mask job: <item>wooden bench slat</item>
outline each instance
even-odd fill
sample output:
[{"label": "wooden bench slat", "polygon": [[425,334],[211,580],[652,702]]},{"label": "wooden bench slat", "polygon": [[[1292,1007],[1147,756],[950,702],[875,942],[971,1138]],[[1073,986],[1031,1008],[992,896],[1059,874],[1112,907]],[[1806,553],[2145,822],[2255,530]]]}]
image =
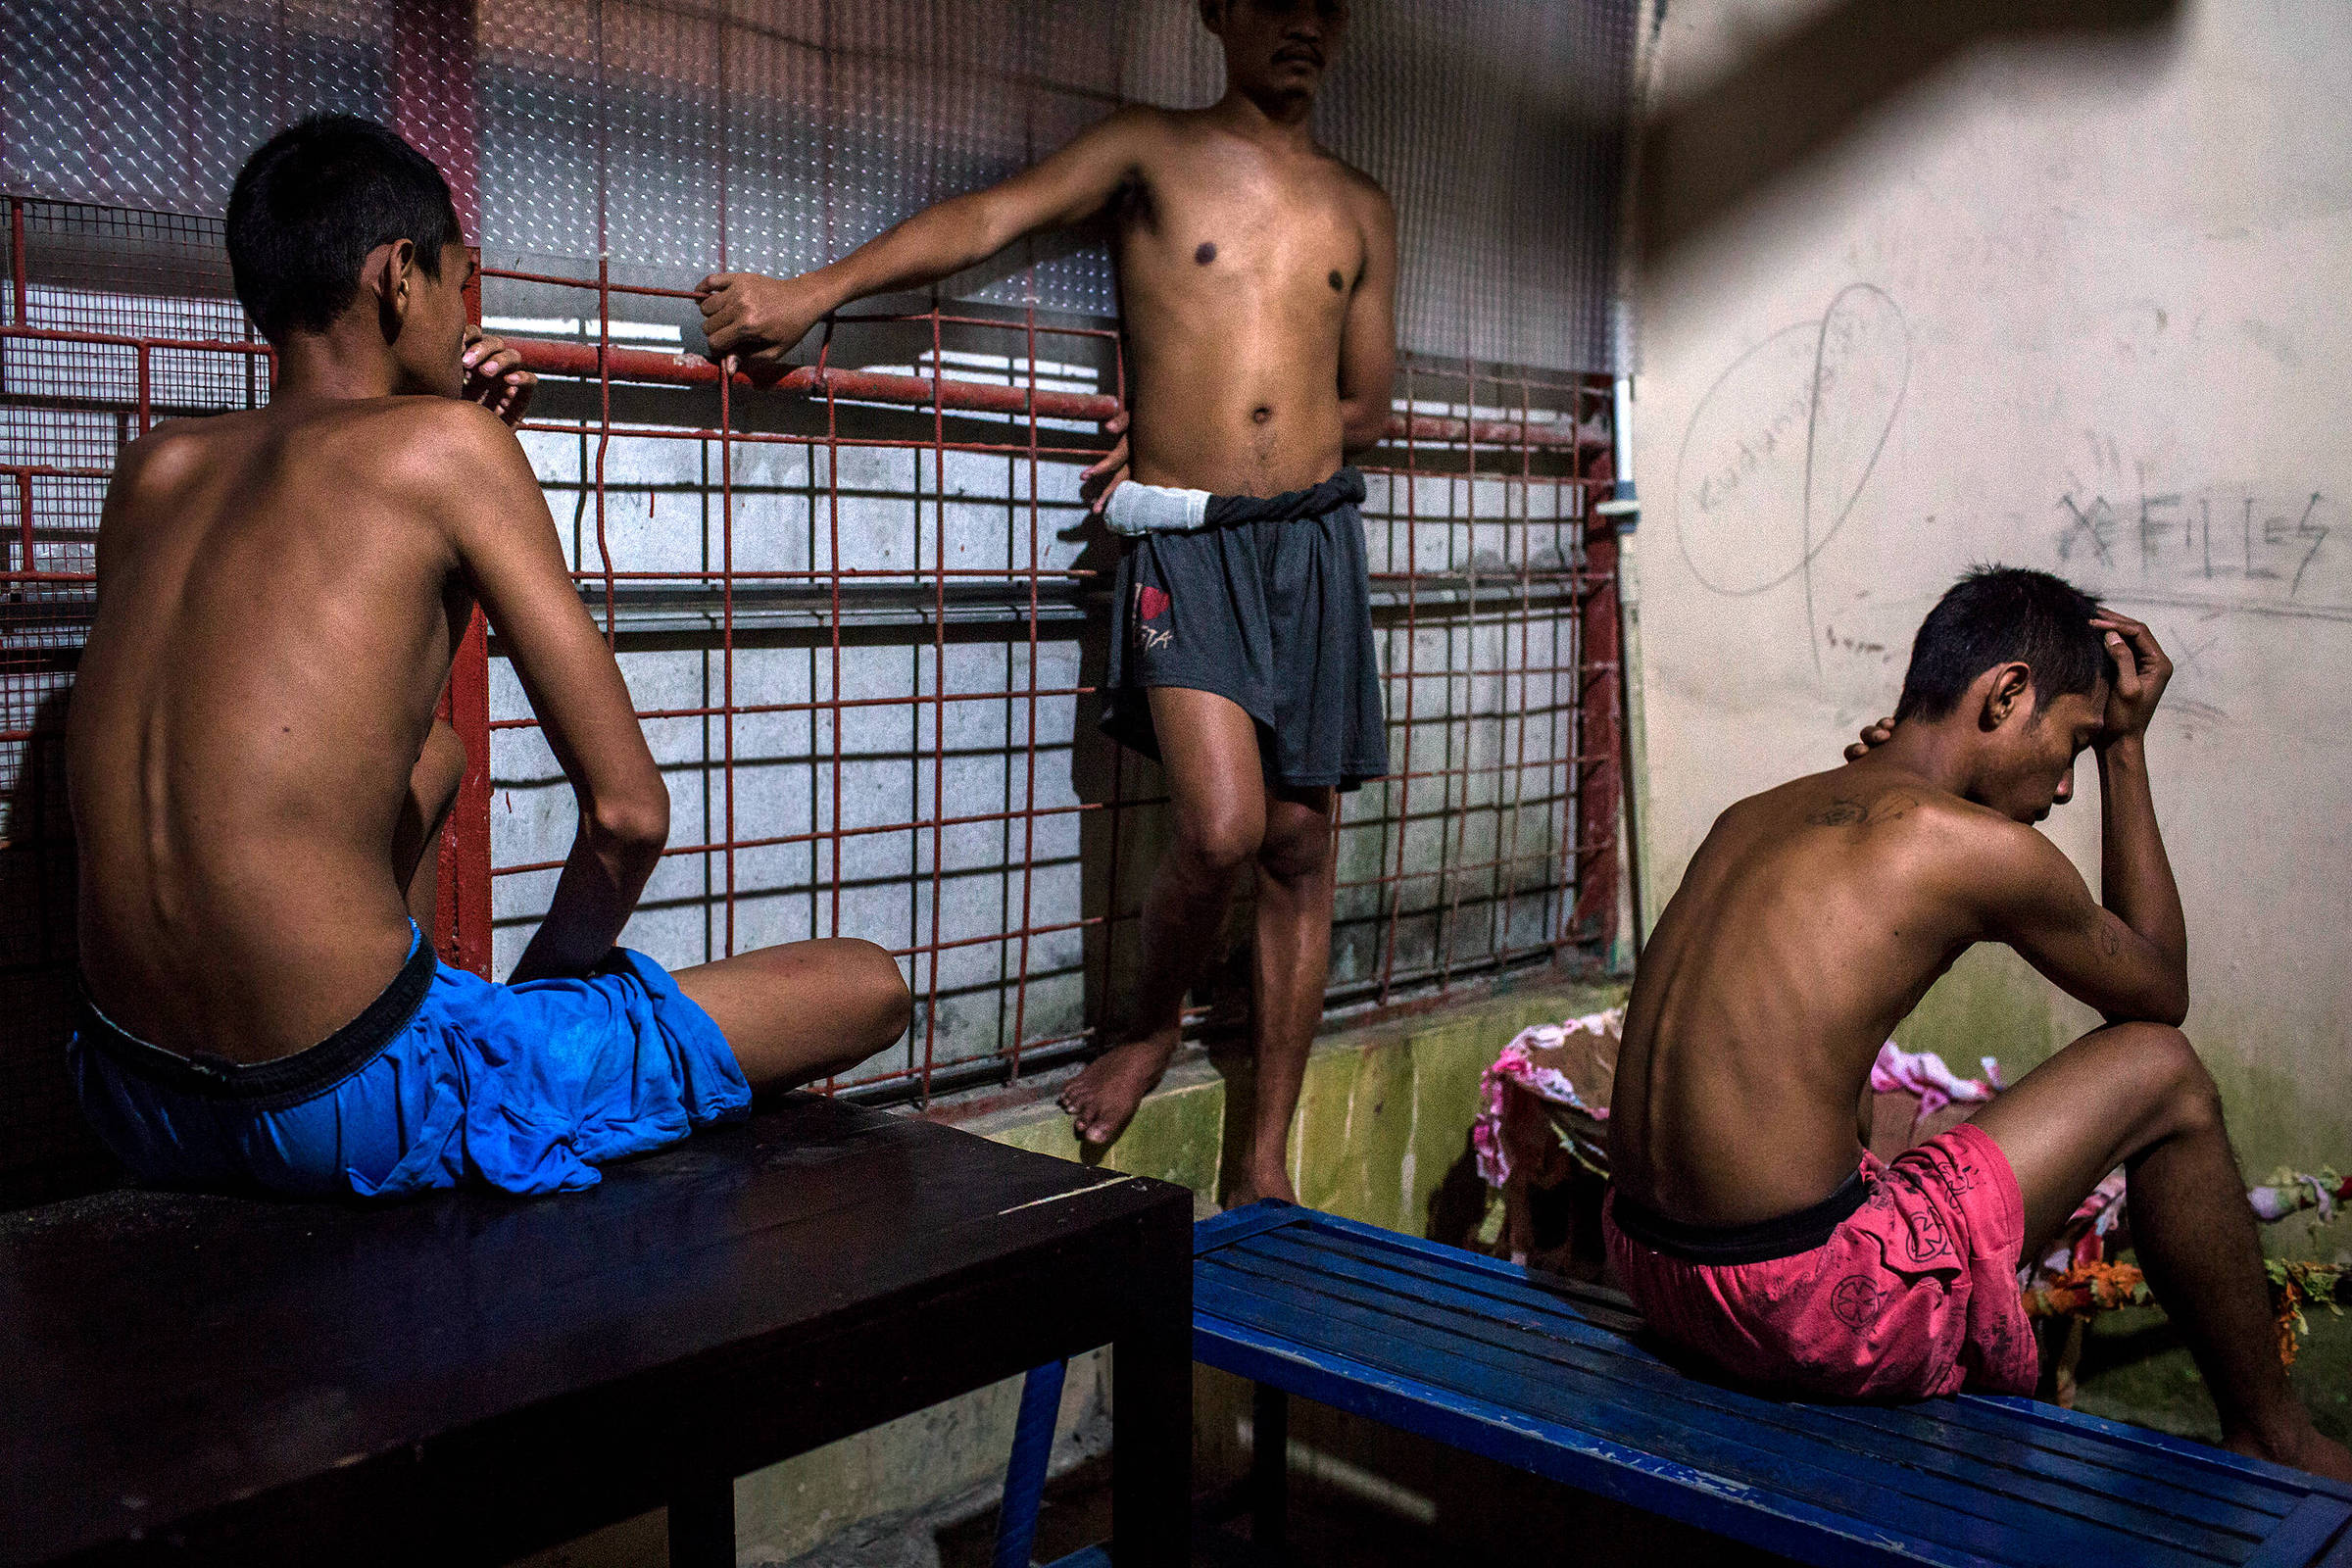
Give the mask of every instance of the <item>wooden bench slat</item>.
[{"label": "wooden bench slat", "polygon": [[[1936,1404],[1935,1421],[1987,1436],[2026,1442],[2044,1452],[2067,1455],[2116,1474],[2144,1474],[2151,1463],[2161,1468],[2167,1485],[2185,1488],[2228,1504],[2282,1517],[2314,1487],[2352,1503],[2352,1488],[2301,1475],[2292,1486],[2282,1486],[2278,1478],[2292,1473],[2214,1447],[2020,1396],[1969,1395]],[[1335,1216],[1294,1209],[1291,1229],[1283,1234],[1304,1247],[1357,1249],[1432,1279],[1457,1274],[1469,1288],[1557,1309],[1563,1297],[1577,1303],[1570,1316],[1595,1298],[1614,1318],[1625,1314],[1638,1327],[1639,1315],[1629,1298],[1605,1288],[1558,1280],[1510,1264]],[[1832,1407],[1850,1420],[1894,1423],[1906,1418],[1906,1406],[1858,1404]],[[1197,1225],[1197,1256],[1205,1239]]]},{"label": "wooden bench slat", "polygon": [[1822,1563],[2109,1561],[2173,1568],[2217,1564],[2292,1568],[2323,1561],[2352,1568],[2352,1489],[2155,1434],[2017,1399],[1972,1396],[1901,1406],[1783,1401],[1683,1374],[1628,1335],[1640,1321],[1624,1298],[1364,1225],[1279,1205],[1256,1205],[1196,1226],[1197,1358],[1776,1551]]},{"label": "wooden bench slat", "polygon": [[1358,1360],[1218,1318],[1196,1303],[1195,1359],[1259,1381],[1268,1382],[1322,1404],[1419,1434],[1539,1476],[1827,1568],[1883,1568],[1921,1563],[1936,1568],[1982,1568],[1983,1555],[1915,1542],[1841,1513],[1717,1477],[1608,1438],[1535,1421],[1507,1401],[1446,1393],[1417,1378],[1390,1373]]},{"label": "wooden bench slat", "polygon": [[[1909,1445],[1890,1450],[1884,1432],[1864,1424],[1838,1420],[1838,1407],[1764,1398],[1688,1377],[1621,1340],[1606,1346],[1545,1333],[1540,1325],[1478,1313],[1478,1296],[1431,1284],[1417,1299],[1383,1293],[1377,1283],[1365,1283],[1353,1271],[1369,1268],[1326,1259],[1333,1296],[1376,1310],[1385,1309],[1437,1333],[1481,1341],[1508,1355],[1528,1357],[1602,1377],[1624,1386],[1630,1396],[1664,1396],[1789,1433],[1796,1441],[1831,1448],[1872,1465],[1889,1459],[1903,1468],[1984,1489],[1995,1499],[2021,1495],[2043,1507],[2104,1526],[2119,1497],[2151,1511],[2143,1534],[2190,1551],[2212,1555],[2215,1531],[2236,1536],[2248,1549],[2277,1526],[2278,1515],[2236,1507],[2111,1470],[2076,1466],[2074,1475],[2027,1471],[2017,1462],[2021,1455],[1973,1454],[1939,1443],[1934,1421],[1913,1414]],[[1270,1276],[1305,1290],[1318,1288],[1311,1272],[1276,1257],[1263,1263]],[[1251,1250],[1236,1247],[1217,1254],[1219,1263]],[[1614,1338],[1587,1330],[1593,1340]]]},{"label": "wooden bench slat", "polygon": [[1165,1184],[1094,1172],[920,1120],[796,1095],[664,1151],[611,1165],[596,1191],[527,1201],[476,1188],[383,1205],[124,1190],[0,1217],[0,1320],[13,1352],[0,1431],[0,1565],[132,1556],[185,1538],[189,1563],[498,1563],[662,1502],[715,1473],[736,1473],[1112,1338],[1131,1344],[1114,1358],[1122,1448],[1152,1457],[1121,1472],[1151,1555],[1182,1555],[1190,1195]]},{"label": "wooden bench slat", "polygon": [[[1687,1406],[1662,1409],[1604,1380],[1585,1376],[1531,1380],[1522,1357],[1483,1356],[1474,1341],[1446,1345],[1415,1340],[1374,1314],[1325,1298],[1308,1304],[1227,1287],[1212,1266],[1196,1273],[1196,1309],[1299,1344],[1341,1345],[1356,1363],[1421,1381],[1434,1394],[1479,1397],[1563,1429],[1592,1434],[1683,1466],[1691,1473],[1798,1500],[1867,1527],[1871,1521],[1901,1519],[1903,1535],[1999,1562],[2022,1564],[2129,1552],[2147,1568],[2200,1568],[2240,1561],[2243,1554],[2193,1554],[2036,1512],[2033,1531],[1996,1517],[1998,1497],[1954,1495],[1962,1489],[1911,1485],[1888,1464],[1864,1465],[1751,1424],[1708,1419],[1713,1413]],[[1352,1344],[1334,1329],[1349,1324],[1388,1344]]]},{"label": "wooden bench slat", "polygon": [[[2319,1568],[2343,1568],[2352,1562],[2352,1503],[2314,1494],[2289,1515],[2278,1533],[2248,1561],[2244,1568],[2301,1568],[2316,1563]],[[2335,1545],[2333,1550],[2326,1550],[2331,1541]]]},{"label": "wooden bench slat", "polygon": [[[2206,1476],[2160,1455],[2156,1474],[2151,1474],[2143,1452],[2130,1451],[2138,1468],[2119,1464],[2112,1450],[2103,1464],[2079,1452],[2027,1442],[1997,1425],[1952,1430],[1939,1417],[1962,1407],[1961,1400],[1936,1401],[1932,1416],[1919,1406],[1819,1403],[1767,1398],[1686,1375],[1645,1348],[1614,1333],[1591,1326],[1553,1300],[1546,1304],[1502,1302],[1484,1289],[1465,1290],[1414,1275],[1410,1296],[1446,1304],[1465,1314],[1464,1319],[1421,1317],[1435,1326],[1472,1332],[1468,1315],[1481,1314],[1624,1363],[1618,1374],[1653,1388],[1671,1388],[1684,1397],[1800,1431],[1821,1441],[1875,1453],[1890,1436],[1974,1461],[1988,1460],[2073,1483],[2092,1496],[2121,1495],[2184,1519],[2260,1539],[2300,1500],[2296,1494],[2235,1475],[2230,1495],[2216,1495],[2202,1488]],[[1382,1290],[1385,1255],[1368,1262],[1340,1250],[1301,1248],[1293,1265],[1359,1281],[1366,1291]],[[1218,1258],[1280,1256],[1252,1242],[1220,1250]]]}]

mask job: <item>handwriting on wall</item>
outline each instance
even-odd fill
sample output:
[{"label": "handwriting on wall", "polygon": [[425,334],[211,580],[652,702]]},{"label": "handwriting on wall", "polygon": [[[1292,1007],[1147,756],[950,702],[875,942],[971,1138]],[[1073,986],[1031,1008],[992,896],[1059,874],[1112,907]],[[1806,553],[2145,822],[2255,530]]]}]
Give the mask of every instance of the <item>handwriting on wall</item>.
[{"label": "handwriting on wall", "polygon": [[2053,552],[2058,568],[2095,591],[2167,603],[2198,604],[2326,619],[2352,619],[2352,572],[2347,572],[2346,543],[2352,539],[2343,505],[2322,488],[2285,485],[2173,484],[2143,465],[2121,483],[2073,481],[2057,499],[2053,512]]},{"label": "handwriting on wall", "polygon": [[1890,437],[1908,383],[1911,354],[1907,324],[1893,298],[1871,284],[1852,284],[1838,293],[1822,318],[1782,329],[1745,352],[1723,372],[1694,409],[1678,454],[1673,511],[1678,547],[1699,584],[1719,595],[1744,598],[1794,582],[1801,589],[1806,634],[1818,663],[1820,643],[1814,614],[1812,564],[1849,518]]}]

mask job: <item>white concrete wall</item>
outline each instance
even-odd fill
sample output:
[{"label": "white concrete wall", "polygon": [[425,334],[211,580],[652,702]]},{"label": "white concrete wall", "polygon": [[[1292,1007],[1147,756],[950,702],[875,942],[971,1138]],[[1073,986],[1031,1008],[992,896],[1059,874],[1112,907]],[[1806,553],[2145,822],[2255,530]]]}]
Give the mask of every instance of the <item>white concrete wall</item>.
[{"label": "white concrete wall", "polygon": [[[1653,913],[1721,808],[1786,777],[1831,765],[1860,723],[1891,709],[1918,618],[1966,564],[1989,561],[2055,569],[2153,624],[2180,669],[2150,742],[2159,808],[2190,915],[2193,1006],[2187,1026],[2223,1084],[2248,1167],[2352,1153],[2352,451],[2343,399],[2352,382],[2352,10],[2330,0],[2117,0],[2074,6],[1953,0],[1932,7],[1796,0],[1673,0],[1654,42],[1642,166],[1637,444]],[[2005,953],[1969,959],[1932,995],[1907,1032],[1960,1061],[2027,1065],[2092,1021]],[[2096,881],[2096,778],[2048,829]]]},{"label": "white concrete wall", "polygon": [[[1165,831],[1157,767],[1132,755],[1124,765],[1117,885],[1110,876],[1111,749],[1093,726],[1103,666],[1113,540],[1083,513],[1076,460],[1040,462],[1033,514],[1027,457],[948,452],[944,466],[947,564],[952,570],[1024,571],[1027,566],[1102,572],[1079,614],[1060,579],[1042,582],[1036,682],[1037,752],[1033,779],[1027,760],[1031,645],[1024,618],[952,622],[942,661],[927,620],[942,516],[942,465],[932,451],[843,442],[838,562],[845,570],[916,574],[917,604],[887,627],[846,615],[839,655],[822,608],[783,629],[760,618],[760,578],[740,578],[733,700],[754,709],[734,725],[734,839],[797,839],[736,852],[733,950],[842,933],[905,952],[934,941],[943,943],[936,978],[922,954],[901,960],[920,1005],[910,1034],[857,1073],[858,1080],[982,1057],[1094,1025],[1133,960],[1137,909]],[[1384,963],[1408,987],[1466,977],[1504,956],[1535,957],[1562,928],[1563,837],[1574,780],[1577,624],[1546,584],[1522,580],[1522,568],[1553,570],[1576,551],[1578,491],[1489,448],[1469,479],[1459,451],[1421,454],[1436,474],[1371,477],[1363,511],[1373,572],[1420,571],[1408,631],[1404,584],[1379,584],[1378,644],[1388,683],[1392,768],[1413,773],[1346,798],[1338,904],[1331,983],[1346,1001],[1378,982]],[[603,540],[616,571],[703,572],[725,560],[717,442],[621,434],[603,445]],[[733,448],[733,565],[738,572],[831,570],[835,522],[824,445],[740,443]],[[725,693],[716,588],[677,583],[661,629],[627,612],[624,575],[618,660],[641,711],[716,708]],[[492,736],[492,864],[548,865],[567,853],[577,808],[538,729],[507,727]],[[664,858],[622,939],[674,968],[730,952],[724,855],[686,853]],[[649,718],[647,736],[671,787],[673,848],[727,840],[724,724],[703,715]],[[600,570],[594,423],[587,434],[542,430],[525,438],[569,557],[581,571]],[[499,876],[493,883],[494,973],[511,968],[553,895],[553,868]],[[614,421],[626,428],[706,429],[716,416],[672,394],[645,394]],[[509,664],[492,659],[492,719],[526,719],[530,710]],[[594,410],[577,387],[549,389],[543,409],[552,423]],[[837,808],[833,714],[805,707],[837,694],[871,706],[843,710]],[[1018,811],[1033,800],[1043,816],[906,829],[902,824]],[[487,309],[495,326],[526,321],[503,284]],[[922,440],[930,422],[902,415],[888,434]],[[804,416],[747,398],[740,418]],[[1114,897],[1122,922],[1107,952],[1100,918]],[[895,830],[843,837],[836,876],[835,822]],[[1481,419],[1519,418],[1517,406],[1480,401]],[[1458,416],[1462,406],[1421,399],[1420,413]]]}]

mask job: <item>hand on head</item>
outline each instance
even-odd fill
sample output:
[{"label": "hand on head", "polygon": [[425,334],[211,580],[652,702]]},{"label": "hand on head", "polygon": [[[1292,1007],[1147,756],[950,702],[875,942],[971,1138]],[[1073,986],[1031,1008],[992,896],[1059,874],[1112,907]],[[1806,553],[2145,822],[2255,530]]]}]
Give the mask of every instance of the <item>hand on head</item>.
[{"label": "hand on head", "polygon": [[2103,746],[2121,738],[2143,736],[2173,672],[2173,665],[2145,624],[2107,610],[2089,623],[2100,630],[2116,670],[2109,692],[2098,744]]},{"label": "hand on head", "polygon": [[787,354],[831,308],[806,277],[776,278],[760,274],[731,272],[708,275],[696,286],[710,357],[716,360],[732,355],[757,365],[780,365]]},{"label": "hand on head", "polygon": [[463,400],[480,403],[511,426],[520,424],[537,385],[535,374],[521,368],[521,356],[496,336],[485,334],[479,326],[470,324],[466,328],[465,349],[461,360],[466,373],[461,394]]},{"label": "hand on head", "polygon": [[1126,480],[1129,462],[1129,443],[1126,434],[1129,424],[1129,413],[1123,408],[1103,422],[1102,429],[1118,437],[1115,444],[1103,457],[1081,472],[1081,493],[1087,502],[1090,513],[1102,514],[1111,494]]}]

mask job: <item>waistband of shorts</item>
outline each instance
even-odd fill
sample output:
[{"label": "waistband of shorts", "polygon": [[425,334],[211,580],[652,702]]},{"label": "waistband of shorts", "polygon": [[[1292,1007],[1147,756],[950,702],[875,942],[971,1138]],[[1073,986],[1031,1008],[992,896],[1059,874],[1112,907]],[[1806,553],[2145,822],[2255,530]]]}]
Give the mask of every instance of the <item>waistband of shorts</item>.
[{"label": "waistband of shorts", "polygon": [[1268,497],[1213,495],[1207,503],[1203,524],[1213,526],[1263,521],[1281,521],[1319,517],[1345,505],[1361,504],[1367,493],[1362,473],[1353,466],[1344,466],[1314,486]]},{"label": "waistband of shorts", "polygon": [[1805,1252],[1821,1246],[1867,1200],[1869,1186],[1859,1169],[1827,1198],[1804,1208],[1767,1220],[1733,1226],[1694,1225],[1670,1219],[1637,1202],[1620,1190],[1612,1198],[1612,1216],[1617,1229],[1629,1239],[1685,1261],[1708,1265],[1732,1265],[1769,1261]]},{"label": "waistband of shorts", "polygon": [[412,949],[401,969],[383,991],[360,1014],[316,1046],[265,1062],[245,1064],[201,1050],[182,1055],[134,1037],[112,1022],[88,997],[86,982],[79,987],[78,1017],[80,1041],[124,1071],[161,1088],[208,1099],[234,1102],[258,1110],[282,1109],[325,1092],[372,1060],[413,1019],[434,981],[437,956],[412,922]]}]

